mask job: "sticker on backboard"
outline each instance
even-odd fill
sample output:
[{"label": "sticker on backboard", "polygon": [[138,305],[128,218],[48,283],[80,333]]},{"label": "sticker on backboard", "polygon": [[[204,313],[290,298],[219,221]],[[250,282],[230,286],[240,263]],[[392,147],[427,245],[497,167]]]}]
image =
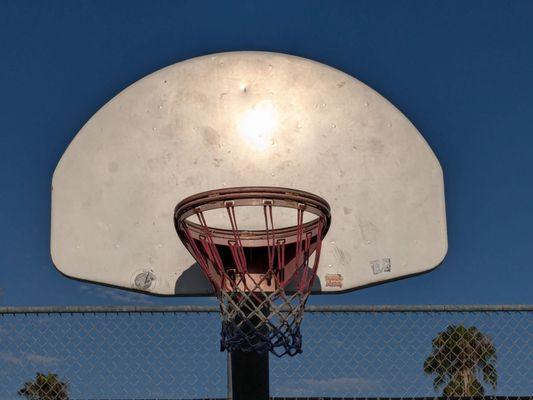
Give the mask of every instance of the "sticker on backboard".
[{"label": "sticker on backboard", "polygon": [[370,261],[370,265],[374,274],[376,275],[381,273],[384,272],[391,272],[391,262],[390,258],[381,258],[383,259],[374,260]]},{"label": "sticker on backboard", "polygon": [[154,285],[156,280],[156,277],[153,272],[149,271],[141,271],[137,273],[136,273],[134,277],[134,280],[133,285],[135,289],[147,291],[151,289]]},{"label": "sticker on backboard", "polygon": [[340,274],[326,274],[326,287],[333,287],[342,288],[343,282],[343,276]]}]

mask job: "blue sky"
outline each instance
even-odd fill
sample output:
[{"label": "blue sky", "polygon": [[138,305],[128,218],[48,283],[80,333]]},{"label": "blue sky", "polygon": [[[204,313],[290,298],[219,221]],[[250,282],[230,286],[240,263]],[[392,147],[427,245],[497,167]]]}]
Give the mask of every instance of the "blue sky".
[{"label": "blue sky", "polygon": [[0,177],[4,187],[0,192],[0,305],[134,304],[157,303],[164,304],[207,303],[207,299],[155,298],[70,280],[56,272],[49,257],[50,187],[52,172],[63,151],[86,120],[117,92],[147,74],[175,62],[210,53],[237,50],[262,50],[289,53],[320,61],[355,76],[388,98],[418,127],[439,158],[445,173],[449,245],[448,256],[439,268],[427,274],[342,295],[314,297],[312,303],[396,303],[533,303],[531,252],[533,241],[533,168],[530,161],[533,142],[533,54],[531,50],[533,2],[449,1],[370,1],[214,2],[118,1],[36,2],[0,0]]}]

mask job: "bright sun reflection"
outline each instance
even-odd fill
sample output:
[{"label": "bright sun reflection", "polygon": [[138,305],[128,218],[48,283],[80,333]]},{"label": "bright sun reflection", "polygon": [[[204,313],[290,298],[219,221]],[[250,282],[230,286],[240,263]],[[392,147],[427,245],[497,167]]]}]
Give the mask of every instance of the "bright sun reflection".
[{"label": "bright sun reflection", "polygon": [[269,102],[265,102],[257,104],[250,110],[244,113],[237,122],[237,131],[249,144],[258,150],[265,150],[272,142],[272,136],[274,131],[277,126],[277,116],[273,105]]}]

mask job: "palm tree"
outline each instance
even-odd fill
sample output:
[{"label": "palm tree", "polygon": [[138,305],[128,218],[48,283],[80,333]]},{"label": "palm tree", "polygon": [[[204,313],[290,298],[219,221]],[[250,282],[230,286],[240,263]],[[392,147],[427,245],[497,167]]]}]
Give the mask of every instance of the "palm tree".
[{"label": "palm tree", "polygon": [[444,385],[443,396],[448,397],[483,396],[485,392],[484,386],[479,379],[495,388],[497,384],[496,357],[496,349],[490,338],[475,327],[466,328],[462,325],[449,325],[445,331],[439,333],[432,341],[432,352],[424,362],[424,373],[434,376],[433,383],[435,390]]},{"label": "palm tree", "polygon": [[68,400],[68,385],[60,380],[56,374],[49,373],[47,375],[37,372],[35,380],[31,381],[25,382],[23,386],[18,392],[19,396],[24,397],[29,400]]}]

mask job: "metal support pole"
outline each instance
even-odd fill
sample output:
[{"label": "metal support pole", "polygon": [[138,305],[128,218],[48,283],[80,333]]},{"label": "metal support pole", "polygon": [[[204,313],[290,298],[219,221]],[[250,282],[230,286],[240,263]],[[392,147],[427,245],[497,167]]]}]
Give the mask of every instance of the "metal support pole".
[{"label": "metal support pole", "polygon": [[233,400],[269,400],[269,352],[258,354],[254,352],[244,352],[236,351],[229,353],[231,373],[229,375],[231,378],[231,391]]},{"label": "metal support pole", "polygon": [[[231,381],[231,390],[232,400],[269,400],[269,352],[258,353],[254,351],[245,352],[243,351],[233,351],[228,353],[230,371],[228,371],[228,377]],[[262,316],[257,313],[252,313],[248,319],[247,323],[241,325],[241,329],[252,335],[256,329],[260,329],[266,338],[268,326],[263,324],[263,319],[268,318],[269,312],[269,302],[262,302],[260,297],[256,296],[248,300],[256,307],[261,307]],[[254,340],[265,340],[256,337]],[[238,319],[243,318],[240,314]],[[234,322],[238,324],[239,320]]]}]

